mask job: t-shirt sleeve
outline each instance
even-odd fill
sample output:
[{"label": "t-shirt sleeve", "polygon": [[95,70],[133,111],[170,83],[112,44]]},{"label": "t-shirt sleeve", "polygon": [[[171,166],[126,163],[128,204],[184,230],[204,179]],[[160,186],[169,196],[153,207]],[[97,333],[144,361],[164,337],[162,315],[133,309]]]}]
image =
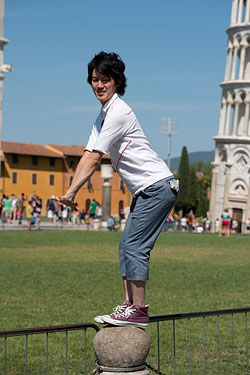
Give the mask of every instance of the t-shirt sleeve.
[{"label": "t-shirt sleeve", "polygon": [[93,128],[87,144],[85,148],[85,150],[92,152],[96,143],[97,139],[98,139],[97,132],[95,128],[95,126],[93,126]]},{"label": "t-shirt sleeve", "polygon": [[125,114],[120,112],[118,113],[112,113],[108,116],[106,118],[98,138],[93,148],[94,150],[99,151],[105,154],[109,154],[111,146],[115,143],[125,135],[128,129],[129,125]]}]

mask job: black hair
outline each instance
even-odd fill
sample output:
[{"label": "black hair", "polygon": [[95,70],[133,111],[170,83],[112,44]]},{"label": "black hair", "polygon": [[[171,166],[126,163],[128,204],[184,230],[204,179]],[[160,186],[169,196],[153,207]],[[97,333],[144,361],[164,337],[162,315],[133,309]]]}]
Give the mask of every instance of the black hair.
[{"label": "black hair", "polygon": [[91,86],[92,80],[92,73],[94,69],[99,73],[104,75],[109,78],[113,78],[116,84],[117,88],[117,92],[120,96],[124,95],[126,86],[126,81],[127,81],[126,77],[124,73],[125,69],[125,65],[118,54],[114,53],[107,53],[103,51],[94,56],[94,58],[89,62],[88,67],[88,76],[87,81]]}]

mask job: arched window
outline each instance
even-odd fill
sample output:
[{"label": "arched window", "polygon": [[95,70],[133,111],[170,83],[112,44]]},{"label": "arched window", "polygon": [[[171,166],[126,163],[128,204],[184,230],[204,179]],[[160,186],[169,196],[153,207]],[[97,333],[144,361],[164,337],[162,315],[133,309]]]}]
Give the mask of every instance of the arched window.
[{"label": "arched window", "polygon": [[86,214],[89,210],[91,201],[90,199],[86,199],[85,204],[85,208]]},{"label": "arched window", "polygon": [[119,202],[119,211],[118,209],[119,213],[124,210],[124,202],[125,201],[121,200]]}]

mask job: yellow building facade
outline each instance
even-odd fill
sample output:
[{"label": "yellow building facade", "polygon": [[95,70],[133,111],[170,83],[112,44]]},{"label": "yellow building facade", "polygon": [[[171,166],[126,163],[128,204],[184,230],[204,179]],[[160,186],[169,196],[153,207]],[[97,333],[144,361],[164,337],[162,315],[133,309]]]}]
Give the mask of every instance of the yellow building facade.
[{"label": "yellow building facade", "polygon": [[[42,200],[43,204],[42,209],[42,214],[46,215],[46,200],[52,196],[59,196],[64,194],[70,185],[74,174],[75,169],[84,151],[84,147],[78,145],[72,146],[50,145],[40,145],[11,142],[2,142],[1,148],[2,152],[2,159],[0,183],[0,193],[7,195],[16,194],[19,198],[23,192],[27,198],[34,194],[38,195]],[[76,201],[81,209],[86,210],[93,199],[102,204],[102,188],[103,180],[101,176],[101,170],[99,167],[88,182],[81,188],[76,197]],[[111,200],[111,211],[112,215],[119,216],[119,211],[129,206],[131,201],[131,195],[126,187],[122,182],[117,172],[114,171],[112,179],[109,181],[112,187]],[[101,162],[111,164],[111,159],[105,155]]]}]

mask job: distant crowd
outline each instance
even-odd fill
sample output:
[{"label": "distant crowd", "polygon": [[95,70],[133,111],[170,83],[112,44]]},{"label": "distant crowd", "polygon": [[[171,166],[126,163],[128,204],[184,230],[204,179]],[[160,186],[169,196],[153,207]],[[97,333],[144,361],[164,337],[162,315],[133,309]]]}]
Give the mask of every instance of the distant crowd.
[{"label": "distant crowd", "polygon": [[[196,217],[195,216],[192,210],[186,215],[182,216],[177,213],[170,215],[166,221],[163,229],[164,233],[168,233],[168,231],[191,232],[202,233],[209,233],[211,229],[211,223],[209,219],[210,218]],[[214,231],[220,235],[218,236],[223,236],[227,237],[231,234],[240,233],[241,231],[241,223],[229,216],[228,210],[225,210],[221,215],[221,217],[216,219],[214,226]],[[250,235],[250,219],[248,219],[246,227],[246,233]]]},{"label": "distant crowd", "polygon": [[[13,224],[22,224],[23,218],[27,219],[29,231],[33,225],[40,229],[41,216],[43,203],[41,198],[37,195],[33,194],[29,197],[23,192],[19,198],[16,194],[7,195],[3,194],[0,203],[0,218],[2,223]],[[57,201],[53,195],[46,200],[46,213],[47,219],[50,223],[75,224],[86,224],[88,229],[93,226],[95,218],[102,222],[102,206],[94,198],[87,209],[79,210],[76,202],[76,210],[72,210],[67,206]],[[208,218],[196,217],[192,210],[188,214],[183,216],[177,213],[170,214],[164,225],[163,232],[168,233],[169,231],[184,232],[209,233],[211,229],[211,223]],[[229,216],[228,210],[224,210],[220,218],[217,218],[214,224],[214,231],[220,235],[227,237],[231,234],[241,232],[241,223]],[[115,231],[119,229],[122,221],[125,217],[124,213],[121,209],[118,220],[111,216],[107,220],[107,229]],[[250,219],[248,219],[245,232],[250,234]]]},{"label": "distant crowd", "polygon": [[[2,223],[13,224],[22,224],[23,218],[27,219],[28,225],[28,230],[31,230],[32,225],[36,225],[38,229],[40,228],[41,216],[43,204],[42,200],[38,195],[33,194],[29,197],[23,192],[19,198],[16,194],[11,194],[10,196],[3,194],[0,203],[0,217]],[[99,219],[101,222],[102,216],[102,206],[94,199],[90,204],[88,210],[80,210],[76,202],[76,210],[73,210],[67,206],[57,201],[53,195],[46,200],[46,215],[47,219],[50,223],[75,224],[86,224],[88,229],[93,224],[95,219]],[[107,221],[107,228],[110,230],[117,230],[117,226],[113,217],[109,217]],[[119,222],[126,216],[120,211],[120,218]]]}]

